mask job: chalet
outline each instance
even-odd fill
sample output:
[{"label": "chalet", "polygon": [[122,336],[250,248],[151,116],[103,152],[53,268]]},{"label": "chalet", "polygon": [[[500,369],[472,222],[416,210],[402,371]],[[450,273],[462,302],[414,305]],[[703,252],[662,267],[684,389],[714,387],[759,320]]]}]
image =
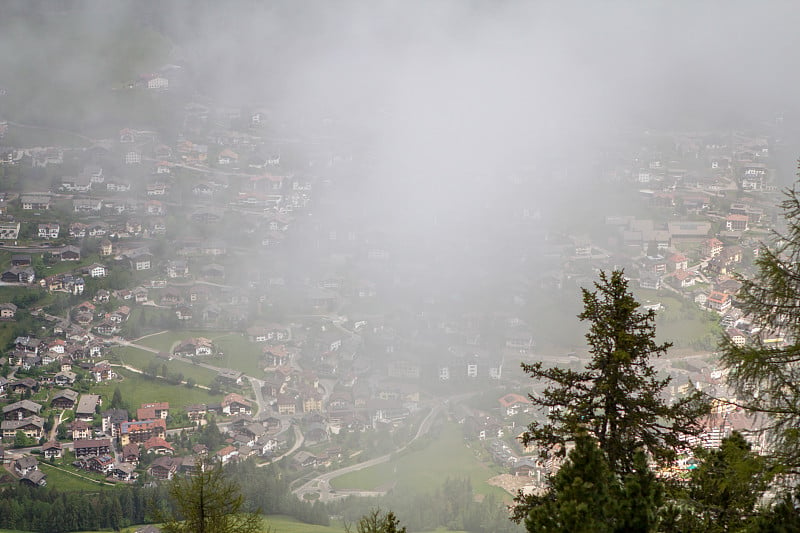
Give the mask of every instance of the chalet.
[{"label": "chalet", "polygon": [[223,398],[222,405],[222,413],[229,415],[245,414],[249,415],[252,414],[252,404],[240,395],[235,393],[230,393]]},{"label": "chalet", "polygon": [[111,471],[110,472],[110,476],[119,481],[128,482],[135,480],[139,475],[135,472],[136,467],[135,464],[124,462],[115,462]]},{"label": "chalet", "polygon": [[152,437],[141,444],[146,453],[151,453],[159,455],[171,455],[174,453],[174,449],[171,444],[161,437]]},{"label": "chalet", "polygon": [[110,364],[106,363],[98,363],[91,368],[91,373],[93,378],[95,382],[99,383],[103,381],[107,381],[115,378],[116,374]]},{"label": "chalet", "polygon": [[191,306],[183,305],[178,305],[175,309],[175,314],[177,319],[181,321],[185,321],[192,320],[193,316],[194,316],[193,311]]},{"label": "chalet", "polygon": [[21,225],[20,222],[0,222],[0,240],[16,240],[18,237]]},{"label": "chalet", "polygon": [[267,367],[278,367],[287,365],[291,359],[291,354],[285,345],[279,345],[270,345],[264,346],[262,352],[264,356],[264,362]]},{"label": "chalet", "polygon": [[68,431],[70,435],[73,440],[84,440],[89,439],[92,435],[92,430],[90,425],[88,422],[81,420],[74,420],[68,427]]},{"label": "chalet", "polygon": [[21,378],[23,379],[16,380],[8,384],[8,389],[11,393],[18,394],[31,394],[39,390],[39,383],[35,379],[31,378]]},{"label": "chalet", "polygon": [[137,411],[137,418],[141,420],[150,419],[167,419],[170,407],[168,402],[157,402],[155,403],[149,403],[141,404],[141,407]]},{"label": "chalet", "polygon": [[35,270],[31,267],[21,267],[14,266],[0,273],[0,281],[7,283],[25,283],[27,284],[35,282]]},{"label": "chalet", "polygon": [[47,459],[51,459],[58,458],[62,457],[63,452],[61,443],[56,441],[49,441],[42,446],[42,452],[43,456]]},{"label": "chalet", "polygon": [[11,260],[11,266],[31,266],[32,262],[31,256],[28,254],[13,254]]},{"label": "chalet", "polygon": [[40,417],[36,416],[32,416],[21,420],[3,420],[0,424],[0,430],[3,440],[7,439],[12,440],[15,438],[17,432],[22,431],[28,437],[38,439],[42,437],[43,433],[44,420]]},{"label": "chalet", "polygon": [[20,476],[24,476],[33,471],[38,469],[38,461],[34,456],[27,455],[14,461],[14,470],[16,474]]},{"label": "chalet", "polygon": [[57,223],[44,223],[38,225],[37,235],[39,238],[50,239],[57,239],[60,233],[60,225]]},{"label": "chalet", "polygon": [[531,406],[530,400],[524,396],[514,393],[510,393],[498,399],[501,409],[507,416],[513,416],[522,412],[528,412]]},{"label": "chalet", "polygon": [[23,210],[32,210],[36,211],[49,210],[50,208],[51,200],[49,195],[35,194],[23,194],[20,198],[21,206]]},{"label": "chalet", "polygon": [[730,214],[725,218],[726,229],[729,231],[734,231],[738,232],[743,231],[747,231],[749,228],[748,224],[749,220],[748,216],[744,214]]},{"label": "chalet", "polygon": [[106,454],[98,455],[85,456],[74,462],[73,465],[84,470],[99,473],[106,476],[110,474],[114,467],[114,459],[107,452]]},{"label": "chalet", "polygon": [[708,296],[706,300],[706,305],[708,308],[718,312],[718,313],[723,314],[732,306],[732,300],[729,294],[717,291],[712,291]]},{"label": "chalet", "polygon": [[2,411],[4,420],[21,420],[30,416],[39,415],[42,408],[42,406],[35,402],[26,399],[24,400],[18,401],[3,407]]},{"label": "chalet", "polygon": [[80,248],[76,246],[68,245],[63,248],[60,253],[59,256],[62,261],[76,261],[80,260],[81,256]]},{"label": "chalet", "polygon": [[688,270],[688,258],[679,252],[671,255],[667,258],[668,271],[672,272]]},{"label": "chalet", "polygon": [[189,269],[188,262],[184,260],[172,260],[167,262],[166,267],[167,278],[181,278],[185,277],[189,275]]},{"label": "chalet", "polygon": [[10,320],[14,318],[18,309],[16,305],[12,303],[8,302],[9,303],[4,303],[0,304],[0,320]]},{"label": "chalet", "polygon": [[248,339],[252,342],[266,342],[271,341],[284,342],[290,340],[291,336],[290,327],[277,324],[270,324],[265,326],[253,326],[247,329]]},{"label": "chalet", "polygon": [[187,415],[192,422],[199,425],[203,425],[205,422],[205,418],[208,411],[206,404],[194,404],[186,407]]},{"label": "chalet", "polygon": [[100,240],[100,256],[108,256],[112,254],[112,248],[113,246],[111,241],[107,239]]},{"label": "chalet", "polygon": [[101,399],[100,395],[90,394],[83,394],[80,398],[77,406],[75,409],[75,415],[76,419],[89,422],[93,420],[95,414],[97,409],[101,404]]},{"label": "chalet", "polygon": [[86,237],[88,225],[80,222],[72,222],[69,227],[69,236],[73,238],[82,238]]},{"label": "chalet", "polygon": [[46,474],[39,470],[33,470],[24,476],[20,479],[20,483],[28,485],[35,487],[41,487],[46,486]]},{"label": "chalet", "polygon": [[154,257],[150,252],[148,248],[141,248],[129,251],[122,255],[130,262],[131,268],[135,271],[140,271],[149,270],[152,268],[152,264]]},{"label": "chalet", "polygon": [[214,457],[216,461],[224,465],[225,464],[235,459],[238,455],[237,449],[233,446],[229,445],[216,452]]},{"label": "chalet", "polygon": [[93,327],[93,329],[99,334],[105,336],[110,336],[114,335],[119,332],[119,328],[118,324],[109,320],[105,320]]},{"label": "chalet", "polygon": [[188,357],[212,355],[214,351],[213,347],[213,343],[210,339],[199,337],[201,338],[193,338],[182,342],[174,349],[173,353],[176,355]]},{"label": "chalet", "polygon": [[51,401],[51,407],[55,409],[60,409],[62,410],[74,408],[78,400],[79,393],[70,389],[66,389],[56,393]]},{"label": "chalet", "polygon": [[138,444],[130,443],[122,447],[122,460],[127,463],[138,464],[140,457],[140,448]]},{"label": "chalet", "polygon": [[691,271],[685,270],[675,272],[673,277],[677,285],[681,288],[686,288],[694,286],[697,280],[697,274]]},{"label": "chalet", "polygon": [[[108,271],[105,265],[97,263],[92,264],[82,268],[82,272],[92,278],[101,278],[106,277]],[[105,290],[106,294],[109,292]]]},{"label": "chalet", "polygon": [[73,443],[73,450],[77,458],[88,457],[95,457],[107,455],[111,452],[111,443],[110,439],[104,438],[102,439],[87,439],[75,440]]}]

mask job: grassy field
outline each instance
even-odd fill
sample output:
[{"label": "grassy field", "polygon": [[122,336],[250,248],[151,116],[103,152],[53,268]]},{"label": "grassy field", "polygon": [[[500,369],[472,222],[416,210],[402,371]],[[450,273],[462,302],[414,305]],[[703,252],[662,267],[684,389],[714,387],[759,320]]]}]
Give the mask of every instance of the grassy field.
[{"label": "grassy field", "polygon": [[64,491],[95,491],[100,490],[103,485],[88,478],[99,480],[102,478],[87,472],[78,472],[71,467],[74,472],[73,474],[68,470],[56,468],[43,461],[39,461],[39,466],[40,470],[47,475],[47,483],[48,487],[54,487]]},{"label": "grassy field", "polygon": [[197,384],[206,385],[210,384],[215,377],[216,373],[208,369],[195,365],[176,360],[168,361],[156,358],[155,354],[139,349],[131,347],[114,347],[113,352],[118,358],[123,363],[141,370],[145,370],[154,359],[158,362],[159,366],[166,364],[169,372],[173,373],[178,372],[183,373],[184,379],[193,378]]},{"label": "grassy field", "polygon": [[136,408],[143,403],[152,402],[169,402],[171,407],[180,408],[186,405],[198,403],[209,403],[218,402],[222,399],[222,395],[213,395],[204,389],[173,385],[159,379],[151,379],[120,368],[118,373],[125,378],[121,381],[105,383],[96,387],[94,392],[102,395],[105,405],[109,405],[115,389],[118,386],[125,402],[132,408]]},{"label": "grassy field", "polygon": [[170,331],[146,337],[136,343],[162,351],[169,352],[175,343],[194,337],[205,337],[213,340],[216,348],[224,353],[224,357],[208,360],[211,365],[230,368],[241,371],[249,375],[260,377],[263,373],[261,361],[261,350],[260,345],[248,341],[246,337],[240,333],[233,332],[181,331]]},{"label": "grassy field", "polygon": [[349,489],[378,490],[395,485],[399,489],[416,490],[420,492],[431,492],[441,486],[446,478],[470,478],[474,491],[480,494],[493,494],[503,501],[509,500],[509,494],[500,488],[488,485],[485,481],[498,473],[477,460],[475,452],[464,442],[459,425],[450,423],[444,426],[441,432],[435,439],[427,441],[427,445],[418,449],[408,451],[400,456],[380,465],[347,474],[332,480],[331,486],[336,489]]},{"label": "grassy field", "polygon": [[219,365],[235,369],[252,376],[259,377],[263,376],[263,369],[261,345],[248,341],[247,337],[240,333],[232,333],[215,338],[215,344],[225,354],[219,361]]},{"label": "grassy field", "polygon": [[204,337],[213,340],[217,337],[228,334],[225,332],[219,332],[197,331],[185,330],[187,331],[168,331],[161,333],[148,336],[135,341],[138,344],[159,350],[165,352],[170,352],[171,348],[178,342],[195,337]]}]

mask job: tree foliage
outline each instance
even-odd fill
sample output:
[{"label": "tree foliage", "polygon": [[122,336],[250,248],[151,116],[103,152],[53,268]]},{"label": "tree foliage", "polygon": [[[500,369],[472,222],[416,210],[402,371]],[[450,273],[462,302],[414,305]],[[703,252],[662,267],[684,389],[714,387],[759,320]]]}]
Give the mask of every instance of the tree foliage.
[{"label": "tree foliage", "polygon": [[[773,233],[773,246],[763,247],[755,261],[757,274],[750,279],[739,276],[742,285],[737,297],[741,309],[752,322],[751,331],[757,333],[746,346],[737,346],[726,336],[721,343],[721,363],[728,372],[728,382],[736,388],[737,401],[749,411],[762,414],[762,425],[774,454],[777,464],[784,465],[788,472],[800,474],[800,193],[796,185],[784,192],[786,199],[780,204],[786,224],[786,230]],[[781,338],[784,342],[772,342]]]},{"label": "tree foliage", "polygon": [[551,479],[548,489],[543,495],[520,495],[517,499],[525,504],[515,508],[514,521],[524,521],[527,531],[541,533],[613,533],[647,533],[655,531],[658,525],[658,511],[662,501],[662,488],[649,469],[644,455],[641,451],[636,454],[632,471],[621,480],[611,470],[604,454],[598,447],[595,440],[584,433],[576,438],[575,447],[570,453],[565,463]]},{"label": "tree foliage", "polygon": [[346,533],[406,533],[406,527],[401,527],[399,521],[392,511],[385,513],[378,509],[374,509],[362,517],[356,524],[356,529],[352,530],[350,525],[345,526]]},{"label": "tree foliage", "polygon": [[582,371],[559,367],[545,368],[542,363],[522,364],[522,368],[534,379],[547,382],[547,388],[539,395],[530,394],[531,403],[547,412],[547,422],[532,421],[523,435],[523,444],[536,443],[543,455],[565,455],[568,443],[585,430],[594,438],[605,455],[612,472],[620,476],[633,472],[635,452],[642,448],[658,461],[672,460],[683,435],[697,433],[696,419],[707,411],[707,405],[697,391],[671,404],[665,400],[663,393],[671,378],[659,378],[651,361],[665,354],[670,347],[670,343],[657,344],[655,340],[655,311],[643,311],[629,290],[622,271],[616,270],[609,275],[602,271],[593,291],[582,289],[584,310],[578,317],[590,325],[586,335],[591,359]]},{"label": "tree foliage", "polygon": [[169,494],[177,513],[164,513],[160,518],[163,522],[162,530],[168,533],[254,533],[263,531],[262,515],[257,512],[246,512],[245,501],[237,484],[227,478],[222,466],[203,465],[193,476],[175,478],[169,486]]},{"label": "tree foliage", "polygon": [[758,513],[757,505],[768,485],[769,476],[764,459],[753,452],[749,444],[740,433],[735,432],[722,441],[720,448],[711,450],[698,449],[694,452],[699,461],[698,467],[692,471],[683,493],[674,498],[670,515],[671,530],[684,531],[701,531],[712,533],[731,531],[743,531],[753,520]]}]

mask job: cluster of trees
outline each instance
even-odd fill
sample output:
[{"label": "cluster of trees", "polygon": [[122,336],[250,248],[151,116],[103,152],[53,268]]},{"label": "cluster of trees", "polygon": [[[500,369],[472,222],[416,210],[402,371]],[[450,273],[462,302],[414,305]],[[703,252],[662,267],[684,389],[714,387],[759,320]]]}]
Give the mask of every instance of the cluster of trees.
[{"label": "cluster of trees", "polygon": [[152,500],[152,494],[146,489],[130,487],[120,487],[94,493],[61,491],[55,488],[32,488],[19,484],[4,487],[0,493],[0,528],[13,530],[38,531],[53,533],[106,529],[119,529],[126,526],[145,522],[148,508],[148,502]]}]

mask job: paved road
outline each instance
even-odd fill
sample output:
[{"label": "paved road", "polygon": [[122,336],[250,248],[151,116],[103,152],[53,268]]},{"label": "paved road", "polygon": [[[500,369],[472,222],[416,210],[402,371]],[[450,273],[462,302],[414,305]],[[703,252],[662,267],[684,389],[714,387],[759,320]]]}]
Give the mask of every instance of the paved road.
[{"label": "paved road", "polygon": [[382,494],[382,492],[368,491],[346,491],[339,493],[331,493],[330,481],[339,476],[383,463],[388,461],[396,454],[405,450],[414,442],[429,431],[434,421],[443,410],[445,404],[437,403],[421,423],[414,437],[405,445],[385,455],[319,475],[305,483],[292,492],[302,499],[306,493],[319,493],[319,501],[326,501],[346,497],[351,495],[372,496]]}]

